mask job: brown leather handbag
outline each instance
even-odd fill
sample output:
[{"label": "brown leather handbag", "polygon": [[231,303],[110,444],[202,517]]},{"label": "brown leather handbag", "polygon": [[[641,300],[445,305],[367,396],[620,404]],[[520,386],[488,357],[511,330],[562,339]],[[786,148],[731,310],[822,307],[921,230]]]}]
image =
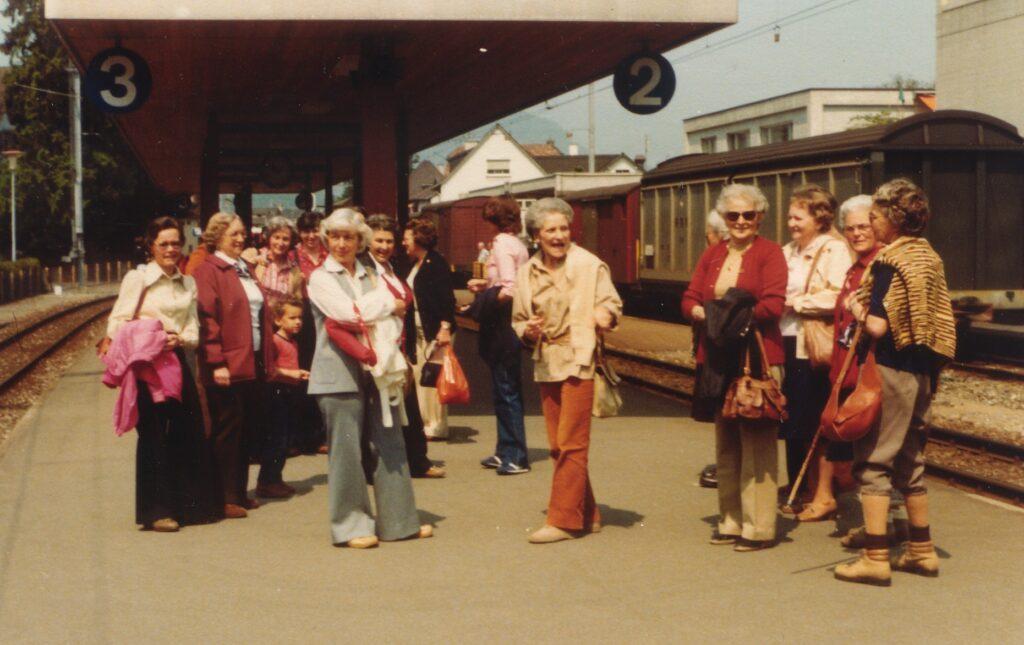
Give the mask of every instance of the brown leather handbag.
[{"label": "brown leather handbag", "polygon": [[[804,335],[804,346],[811,364],[812,368],[827,368],[831,366],[834,338],[834,324],[831,317],[810,317],[804,316],[802,320],[802,327]],[[804,292],[805,296],[809,291],[810,284],[820,257],[826,245],[824,243],[818,250],[813,259],[811,267],[805,284]]]},{"label": "brown leather handbag", "polygon": [[861,336],[862,328],[858,326],[841,370],[832,388],[831,394],[820,418],[820,428],[823,435],[829,440],[849,442],[862,438],[879,419],[882,405],[881,379],[875,359],[875,348],[873,340],[864,362],[860,367],[856,386],[851,394],[839,406],[839,393],[846,375],[856,354],[856,348]]},{"label": "brown leather handbag", "polygon": [[755,329],[754,332],[761,359],[761,370],[762,378],[758,379],[751,376],[751,349],[748,342],[745,354],[743,373],[732,382],[727,390],[721,416],[728,419],[762,419],[781,422],[787,418],[786,408],[786,400],[778,384],[772,376],[765,351],[762,337],[759,330]]}]

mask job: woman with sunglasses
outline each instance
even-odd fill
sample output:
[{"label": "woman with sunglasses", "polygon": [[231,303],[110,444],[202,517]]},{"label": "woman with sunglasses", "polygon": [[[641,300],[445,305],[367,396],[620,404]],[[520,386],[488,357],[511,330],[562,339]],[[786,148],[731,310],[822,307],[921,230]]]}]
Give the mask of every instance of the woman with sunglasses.
[{"label": "woman with sunglasses", "polygon": [[[700,257],[682,301],[683,315],[696,323],[706,319],[705,305],[724,296],[733,287],[740,289],[753,297],[753,321],[763,337],[766,355],[776,380],[782,380],[778,366],[783,363],[782,338],[777,324],[784,308],[787,274],[786,262],[779,244],[758,236],[758,229],[769,206],[764,194],[753,185],[731,184],[724,187],[717,200],[716,211],[725,218],[730,237],[710,247]],[[716,438],[716,460],[720,518],[710,544],[720,545],[731,544],[737,552],[752,551],[772,546],[775,541],[777,456],[777,423],[763,420],[729,420],[721,417],[719,400],[715,416]],[[708,335],[701,335],[697,353],[698,366],[705,362]]]},{"label": "woman with sunglasses", "polygon": [[[832,228],[838,202],[831,193],[814,183],[797,187],[791,195],[787,219],[791,240],[783,249],[788,268],[786,307],[780,322],[785,353],[785,380],[782,393],[787,397],[788,419],[781,425],[780,434],[785,441],[788,482],[792,486],[806,458],[831,389],[827,366],[815,367],[809,359],[804,323],[813,319],[832,320],[838,296],[853,261],[849,245]],[[809,503],[798,514],[799,521],[822,521],[834,514],[837,508],[835,500]],[[809,472],[801,499],[807,501],[814,496],[819,469],[815,459]],[[798,509],[783,508],[784,512],[796,513]]]}]

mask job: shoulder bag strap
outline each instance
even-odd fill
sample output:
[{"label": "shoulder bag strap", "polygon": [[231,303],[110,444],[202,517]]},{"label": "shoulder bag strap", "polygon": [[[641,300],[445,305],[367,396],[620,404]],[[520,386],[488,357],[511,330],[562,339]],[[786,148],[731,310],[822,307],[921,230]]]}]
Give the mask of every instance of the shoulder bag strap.
[{"label": "shoulder bag strap", "polygon": [[[775,380],[770,370],[770,365],[768,361],[762,335],[759,329],[755,327],[754,332],[761,358],[762,374],[761,378],[764,380]],[[748,345],[747,366],[747,371],[749,374],[749,365],[750,361],[749,356],[749,347]]]},{"label": "shoulder bag strap", "polygon": [[803,292],[805,294],[807,294],[809,290],[809,286],[814,274],[817,265],[821,255],[828,243],[826,240],[818,250],[813,258],[811,267],[810,268]]},{"label": "shoulder bag strap", "polygon": [[141,291],[136,305],[132,316],[130,320],[137,320],[139,316],[145,297],[151,285],[144,285]]}]

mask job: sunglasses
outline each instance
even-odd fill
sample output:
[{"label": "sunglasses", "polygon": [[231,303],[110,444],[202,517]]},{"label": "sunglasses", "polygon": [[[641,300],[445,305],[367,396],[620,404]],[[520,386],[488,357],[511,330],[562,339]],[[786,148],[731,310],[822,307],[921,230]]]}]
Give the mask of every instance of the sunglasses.
[{"label": "sunglasses", "polygon": [[744,211],[740,212],[734,211],[729,211],[723,214],[727,220],[731,222],[736,222],[742,217],[745,221],[750,222],[754,221],[758,215],[758,211],[751,210],[749,211]]}]

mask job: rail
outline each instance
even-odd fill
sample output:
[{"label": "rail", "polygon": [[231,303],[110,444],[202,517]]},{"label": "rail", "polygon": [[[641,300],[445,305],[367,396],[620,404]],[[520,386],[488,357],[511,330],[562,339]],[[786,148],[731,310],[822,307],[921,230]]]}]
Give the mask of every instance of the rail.
[{"label": "rail", "polygon": [[[77,265],[72,264],[49,267],[28,267],[24,269],[0,272],[0,304],[2,304],[52,291],[55,285],[77,284],[79,276]],[[89,263],[85,265],[83,280],[84,284],[101,284],[120,281],[133,266],[129,261],[119,260],[113,261]]]}]

